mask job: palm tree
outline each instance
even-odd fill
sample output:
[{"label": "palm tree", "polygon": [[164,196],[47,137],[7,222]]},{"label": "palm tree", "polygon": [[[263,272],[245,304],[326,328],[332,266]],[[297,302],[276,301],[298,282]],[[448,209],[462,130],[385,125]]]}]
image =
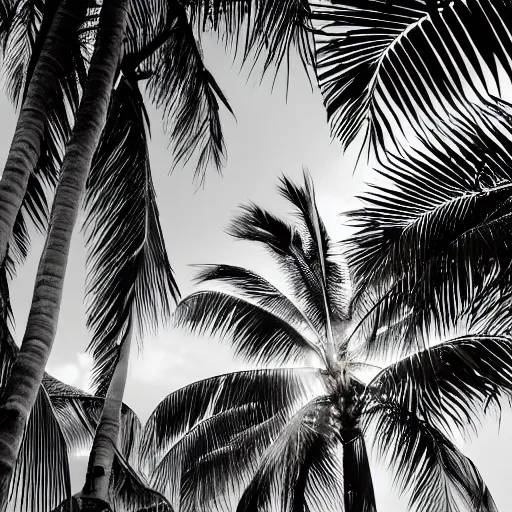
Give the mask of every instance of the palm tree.
[{"label": "palm tree", "polygon": [[[200,164],[204,165],[211,158],[219,160],[218,155],[222,154],[222,140],[218,118],[218,107],[216,96],[226,102],[210,74],[201,65],[200,55],[195,46],[195,41],[191,44],[190,27],[187,23],[188,19],[184,15],[185,11],[177,1],[172,9],[168,9],[167,16],[157,18],[159,22],[166,20],[165,30],[152,39],[146,37],[152,30],[147,30],[141,25],[137,25],[134,20],[139,21],[141,12],[152,15],[156,12],[149,12],[145,4],[140,5],[136,3],[132,7],[133,16],[127,21],[126,43],[129,50],[125,56],[120,66],[122,75],[121,82],[123,86],[128,85],[135,92],[130,99],[139,101],[137,81],[148,73],[138,69],[141,65],[148,62],[157,53],[156,63],[161,74],[150,74],[152,78],[157,77],[149,85],[153,87],[154,97],[157,102],[166,106],[168,115],[173,102],[178,102],[178,111],[183,113],[178,118],[173,134],[180,141],[178,147],[186,148],[189,141],[194,141],[196,145],[198,140],[206,139],[206,145],[201,154]],[[15,459],[16,441],[20,441],[20,436],[24,422],[37,393],[44,363],[48,355],[54,334],[59,302],[58,298],[64,272],[63,265],[57,271],[57,276],[55,274],[55,261],[50,261],[46,258],[52,243],[51,235],[48,239],[42,261],[47,261],[46,271],[51,269],[51,280],[57,279],[57,283],[51,283],[52,294],[51,301],[54,306],[50,315],[52,322],[46,322],[45,326],[48,330],[45,342],[46,350],[38,352],[37,356],[38,362],[42,363],[37,371],[32,363],[34,374],[26,391],[24,407],[22,411],[17,410],[13,413],[15,417],[21,416],[19,422],[5,414],[3,419],[5,426],[11,430],[9,448],[9,456],[5,458],[6,464],[4,469],[5,477],[0,473],[0,480],[3,486],[7,488],[8,475],[12,469]],[[68,148],[69,150],[79,140],[92,142],[81,152],[82,163],[86,166],[96,148],[93,141],[99,137],[98,126],[101,130],[101,119],[105,112],[98,112],[99,116],[97,121],[93,122],[93,117],[87,118],[92,110],[85,110],[88,115],[83,114],[86,103],[92,104],[92,86],[84,91],[90,93],[89,99],[85,94],[82,99],[81,114],[76,123],[73,137]],[[296,40],[297,30],[281,32],[283,20],[282,13],[271,5],[260,4],[256,12],[259,26],[264,22],[271,22],[276,24],[275,29],[276,33],[273,37],[273,43],[276,47],[276,51],[269,52],[280,62],[287,51],[287,46]],[[120,301],[117,305],[130,314],[122,317],[114,327],[109,326],[114,332],[108,332],[111,350],[113,343],[120,334],[126,332],[126,325],[131,321],[129,317],[133,314],[131,310],[133,303],[139,301],[145,292],[140,288],[136,294],[137,298],[133,299],[131,291],[126,288],[120,292],[116,290],[117,296],[127,300],[126,302]],[[237,13],[241,12],[238,8],[224,9],[225,5],[215,4],[207,9],[199,11],[196,6],[192,5],[190,10],[195,19],[199,20],[199,13],[209,16],[216,26],[220,23],[231,23],[233,19],[241,19]],[[29,348],[27,335],[18,360],[12,368],[10,377],[4,390],[4,409],[8,408],[13,405],[14,398],[11,394],[14,388],[20,385],[19,375],[24,355],[24,350]],[[116,54],[116,46],[103,46],[103,50],[110,51],[110,70],[111,76],[102,85],[106,86],[109,81],[111,89],[106,88],[102,89],[103,99],[103,106],[106,107],[106,99],[110,95],[116,74],[119,67],[112,56]],[[63,224],[57,227],[51,226],[50,235],[62,230],[66,235],[66,241],[60,240],[57,244],[60,253],[62,244],[69,246],[69,237],[74,223],[72,217],[76,215],[78,200],[72,209],[75,213],[67,218],[66,227],[64,227],[64,217],[60,218]],[[182,71],[186,66],[187,75],[180,75],[176,73],[176,67],[174,62],[169,67],[169,56],[174,52],[168,52],[170,44],[170,49],[174,48],[178,55],[185,56],[184,65],[177,69]],[[255,30],[256,36],[249,37],[247,49],[256,49],[261,53],[263,36],[261,30]],[[182,95],[177,95],[179,100],[171,99],[168,92],[162,93],[162,88],[157,94],[158,88],[155,83],[160,85],[174,85],[180,87]],[[290,15],[291,24],[302,22],[304,15],[303,9],[288,7],[283,14]],[[96,316],[92,313],[92,323],[112,320],[112,310],[108,311],[102,310]],[[38,292],[44,290],[44,283],[47,277],[42,266],[38,278],[39,288],[36,282],[35,299]],[[69,157],[64,160],[60,188],[63,189],[66,181],[64,171],[71,161]],[[72,185],[73,197],[78,199],[81,194],[80,189],[84,187],[77,182]],[[55,200],[52,220],[55,222],[58,218],[59,202]],[[102,19],[107,19],[103,16],[104,6],[99,20],[100,34],[108,31],[102,23]],[[37,338],[42,338],[41,333],[31,332],[35,327],[29,323],[27,331]],[[144,271],[131,281],[138,283],[144,280]],[[89,70],[88,83],[95,79],[92,66]],[[110,351],[110,356],[120,353],[122,346]],[[149,201],[145,202],[146,208],[151,208],[152,195],[149,191]],[[84,183],[87,175],[84,168],[81,173],[80,180]],[[94,292],[99,294],[113,292],[107,288],[107,292],[95,288]],[[123,157],[125,162],[128,154],[126,145],[123,152]],[[154,217],[154,212],[149,211],[145,217],[146,219]],[[105,253],[93,256],[100,260],[105,257]],[[38,313],[33,306],[31,321]],[[66,255],[61,253],[59,261],[64,263]],[[140,254],[150,254],[151,248],[146,251],[140,251]],[[71,202],[68,196],[66,208],[71,207]],[[122,26],[122,16],[118,21],[118,29]],[[197,129],[199,134],[189,131],[191,127]],[[111,357],[108,366],[112,371],[113,366]],[[138,46],[140,41],[146,41],[145,46]],[[109,344],[105,343],[102,350],[109,348]],[[50,45],[50,41],[46,39],[44,45]],[[79,129],[85,130],[82,138]],[[266,62],[266,66],[273,60],[269,58]],[[169,87],[168,91],[173,91],[177,88]],[[30,90],[32,79],[28,84],[28,90]],[[128,258],[134,256],[127,251]],[[297,1],[297,5],[301,6],[304,4]],[[121,45],[118,37],[116,44]],[[142,269],[144,262],[139,261]],[[156,27],[160,29],[161,25],[157,23]],[[91,128],[91,132],[87,132],[86,128]],[[152,313],[145,311],[146,316]],[[118,405],[121,399],[116,398]],[[146,181],[150,189],[150,181]],[[82,120],[82,126],[77,122]],[[30,133],[25,133],[25,136],[30,136]],[[101,49],[101,42],[97,49]],[[114,117],[120,114],[115,112]],[[2,493],[3,500],[6,494]],[[206,124],[209,129],[204,129]],[[67,253],[67,248],[62,252]],[[136,114],[140,113],[136,108]],[[105,155],[99,157],[105,159]],[[122,294],[128,292],[128,296]],[[25,377],[30,376],[26,372]],[[163,61],[164,67],[160,66]],[[186,99],[181,100],[181,96]],[[204,102],[206,98],[206,108]],[[75,178],[79,178],[77,173]],[[109,43],[114,44],[113,40]],[[126,267],[123,272],[127,271]]]},{"label": "palm tree", "polygon": [[[233,373],[196,382],[169,395],[157,406],[144,429],[142,460],[151,470],[153,485],[168,498],[177,511],[233,507],[239,497],[237,512],[277,509],[286,511],[311,510],[338,510],[342,500],[346,511],[376,511],[376,506],[366,444],[372,438],[379,454],[389,464],[402,491],[408,491],[410,508],[419,511],[457,511],[461,504],[471,511],[496,511],[494,501],[474,464],[462,454],[450,438],[453,427],[465,431],[476,428],[480,417],[491,406],[499,407],[499,397],[512,397],[512,341],[504,336],[464,335],[429,348],[410,351],[407,357],[384,368],[366,386],[355,373],[372,366],[356,359],[367,351],[367,340],[360,337],[360,321],[366,314],[361,302],[354,303],[351,296],[363,293],[352,289],[348,267],[330,239],[317,210],[312,183],[307,177],[305,187],[298,187],[284,177],[279,191],[296,208],[296,221],[293,226],[251,203],[235,221],[230,231],[237,238],[263,243],[279,264],[290,293],[285,293],[261,276],[243,268],[227,265],[209,265],[199,274],[199,281],[229,287],[229,291],[215,289],[196,292],[183,300],[176,310],[176,324],[198,334],[208,333],[230,341],[239,357],[267,368]],[[299,366],[307,359],[318,361],[313,368]],[[374,327],[385,331],[386,323]],[[377,345],[379,337],[369,340]]]},{"label": "palm tree", "polygon": [[12,367],[4,389],[0,411],[0,510],[5,509],[11,475],[14,468],[26,423],[36,399],[55,334],[65,272],[71,237],[78,213],[80,201],[85,189],[88,172],[106,119],[111,93],[120,56],[118,51],[126,29],[129,3],[124,0],[111,0],[103,6],[101,15],[102,21],[85,88],[71,139],[67,147],[53,204],[50,227],[38,270],[32,303],[26,330],[20,350]]},{"label": "palm tree", "polygon": [[442,0],[401,0],[389,2],[385,0],[338,0],[331,2],[322,2],[312,7],[316,42],[318,79],[334,135],[340,139],[346,148],[364,128],[365,140],[375,147],[396,149],[402,138],[424,131],[436,126],[437,112],[464,113],[471,102],[481,102],[507,88],[512,76],[510,57],[512,53],[512,35],[508,0],[478,0],[446,2]]}]

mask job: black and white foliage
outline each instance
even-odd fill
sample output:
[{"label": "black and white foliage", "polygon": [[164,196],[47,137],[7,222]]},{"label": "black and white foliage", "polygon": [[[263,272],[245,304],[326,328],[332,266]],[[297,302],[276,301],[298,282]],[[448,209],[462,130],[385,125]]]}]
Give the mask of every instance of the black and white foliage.
[{"label": "black and white foliage", "polygon": [[[372,301],[353,300],[353,292],[362,297],[357,284],[353,291],[346,261],[333,252],[333,244],[319,215],[310,178],[305,176],[305,186],[297,186],[283,178],[280,190],[296,209],[294,223],[288,223],[253,205],[244,208],[230,230],[235,236],[264,244],[281,267],[290,291],[287,295],[255,272],[228,265],[207,265],[199,275],[200,282],[216,283],[219,289],[196,292],[181,301],[175,315],[177,325],[199,334],[212,334],[229,342],[244,361],[280,367],[224,375],[193,384],[168,396],[155,410],[144,430],[142,458],[152,471],[152,484],[169,499],[176,510],[233,510],[238,501],[237,512],[269,511],[377,511],[367,450],[369,444],[393,470],[398,487],[408,495],[411,509],[423,512],[496,511],[496,506],[476,467],[457,447],[451,437],[454,428],[466,433],[477,427],[479,419],[491,406],[499,410],[502,398],[512,398],[512,340],[502,336],[468,335],[415,351],[379,372],[367,385],[355,375],[367,364],[354,358],[363,352],[358,338],[366,334],[359,309]],[[314,353],[318,367],[281,367],[287,364],[298,365]]]}]

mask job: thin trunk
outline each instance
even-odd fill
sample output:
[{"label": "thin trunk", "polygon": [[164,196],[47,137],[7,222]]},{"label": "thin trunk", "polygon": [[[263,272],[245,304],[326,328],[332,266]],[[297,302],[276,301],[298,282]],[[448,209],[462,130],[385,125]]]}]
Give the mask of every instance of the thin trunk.
[{"label": "thin trunk", "polygon": [[16,128],[0,183],[0,264],[4,261],[15,221],[23,201],[30,175],[35,170],[41,154],[51,105],[51,101],[60,85],[58,79],[61,75],[62,62],[69,60],[73,45],[68,42],[76,37],[77,30],[83,21],[87,10],[87,0],[65,0],[56,13],[47,38],[43,46],[32,77],[30,81],[18,119]]},{"label": "thin trunk", "polygon": [[83,96],[79,109],[72,137],[67,147],[53,204],[50,226],[38,270],[33,297],[26,330],[19,353],[8,380],[0,409],[0,511],[5,510],[10,479],[17,457],[28,417],[37,396],[56,331],[71,238],[84,192],[89,169],[105,122],[114,81],[118,67],[128,16],[129,0],[105,0],[100,17],[100,29]]},{"label": "thin trunk", "polygon": [[121,421],[121,409],[127,377],[132,332],[130,328],[120,348],[119,358],[108,388],[100,420],[98,425],[89,459],[86,480],[82,495],[99,499],[109,503],[109,488],[115,451],[118,444]]}]

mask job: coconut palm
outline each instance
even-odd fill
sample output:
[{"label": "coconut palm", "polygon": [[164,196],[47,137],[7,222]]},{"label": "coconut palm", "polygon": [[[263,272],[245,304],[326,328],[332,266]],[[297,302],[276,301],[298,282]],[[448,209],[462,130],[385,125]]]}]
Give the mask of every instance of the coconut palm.
[{"label": "coconut palm", "polygon": [[[222,149],[222,139],[218,117],[218,99],[225,101],[213,79],[201,64],[200,54],[195,44],[191,44],[191,29],[183,7],[178,1],[165,11],[166,16],[160,16],[162,11],[149,10],[146,4],[133,3],[132,14],[128,20],[124,8],[117,6],[123,15],[113,22],[119,31],[107,44],[97,42],[96,56],[102,48],[109,60],[103,71],[111,73],[103,81],[94,82],[94,67],[89,68],[87,84],[96,83],[96,90],[90,85],[86,88],[72,138],[67,150],[81,142],[80,161],[83,165],[80,177],[74,161],[76,181],[65,191],[70,193],[70,197],[61,197],[74,214],[66,216],[66,222],[59,202],[55,198],[52,218],[54,223],[60,218],[62,225],[52,225],[42,261],[46,261],[48,265],[40,267],[34,298],[44,290],[54,307],[44,312],[38,311],[34,304],[25,339],[4,391],[4,409],[11,408],[12,415],[4,414],[5,439],[3,443],[5,467],[0,473],[0,481],[6,490],[9,475],[15,462],[15,454],[26,417],[36,396],[45,361],[48,356],[54,334],[67,249],[77,210],[78,200],[83,191],[88,167],[96,148],[107,106],[117,72],[121,69],[123,86],[125,79],[133,90],[133,82],[148,74],[139,70],[142,64],[148,62],[157,50],[157,73],[151,73],[150,85],[155,101],[166,108],[167,116],[171,111],[171,107],[178,105],[177,122],[172,134],[178,139],[178,148],[186,148],[191,140],[197,147],[198,141],[206,139],[205,148],[201,153],[200,164],[204,165],[211,157],[218,162]],[[276,50],[269,49],[272,56],[265,62],[270,63],[275,56],[279,63],[287,52],[287,46],[296,40],[297,30],[283,30],[282,12],[271,5],[261,3],[256,10],[258,23],[269,22],[276,24],[270,31]],[[217,25],[224,23],[231,24],[234,19],[241,20],[239,7],[226,9],[227,4],[222,2],[209,5],[204,10],[192,5],[188,7],[191,14],[198,22],[203,14],[208,17]],[[44,337],[45,350],[34,353],[32,379],[26,371],[29,366],[27,361],[23,372],[27,386],[22,409],[14,405],[16,395],[12,394],[15,387],[19,387],[25,353],[30,348],[29,339],[35,341]],[[153,38],[147,36],[152,30],[134,22],[141,19],[140,12],[155,16],[158,21],[154,26],[161,29],[162,19],[165,23],[164,30]],[[290,27],[304,20],[303,2],[295,2],[295,8],[288,7],[283,12],[289,17]],[[248,40],[247,50],[254,49],[259,53],[262,47],[262,33],[259,29]],[[112,16],[111,12],[104,14],[109,4],[104,4],[99,20],[99,42],[102,34],[108,34],[109,30],[104,21]],[[45,327],[47,331],[45,336],[30,322],[39,315],[46,317]],[[127,50],[122,63],[116,62],[123,38],[117,36],[126,34]],[[65,189],[66,180],[71,181],[70,173],[67,178],[63,171],[70,166],[72,159],[64,160],[61,178],[61,189]],[[125,333],[128,320],[126,315],[114,329],[115,334]],[[56,243],[55,249],[58,254],[59,268],[48,257],[52,243]],[[97,95],[95,107],[101,104],[105,109],[97,109],[98,118],[95,122],[92,116],[93,94]],[[177,68],[174,61],[170,64],[169,56],[178,54],[183,60],[183,66]],[[91,322],[107,320],[112,311],[102,311]],[[130,311],[131,304],[125,304],[121,301],[118,305],[126,312]],[[51,271],[51,283],[48,288],[46,271]],[[57,237],[52,239],[51,234],[66,235],[57,242]],[[180,93],[171,99],[170,91],[175,92],[178,87]],[[147,43],[141,47],[137,46],[141,40]],[[111,342],[116,337],[109,332]],[[125,146],[124,153],[125,160],[128,153]],[[138,298],[145,293],[139,290]],[[2,491],[2,500],[7,495]],[[76,201],[72,206],[71,197]],[[36,371],[35,359],[39,366]],[[147,311],[147,315],[155,314]],[[171,85],[175,87],[162,88]]]},{"label": "coconut palm", "polygon": [[[251,203],[235,220],[230,231],[236,238],[263,243],[284,272],[281,289],[252,271],[229,265],[206,265],[197,280],[216,285],[213,289],[196,292],[183,300],[176,310],[176,323],[194,333],[215,335],[228,340],[238,356],[263,368],[233,373],[196,382],[169,395],[158,405],[145,426],[142,457],[151,470],[153,485],[169,499],[175,510],[235,509],[239,512],[263,510],[339,510],[341,500],[346,511],[373,511],[377,509],[367,451],[367,441],[372,439],[379,455],[389,464],[402,491],[408,492],[410,508],[419,511],[446,510],[496,511],[494,501],[474,464],[459,450],[451,438],[453,429],[472,430],[490,406],[500,407],[500,397],[512,397],[512,340],[503,336],[467,335],[413,352],[382,370],[366,385],[356,376],[359,370],[372,368],[359,358],[368,341],[359,337],[359,323],[366,314],[361,302],[354,303],[348,267],[330,239],[317,210],[312,183],[307,177],[305,187],[298,187],[284,177],[280,191],[296,209],[296,222],[291,225]],[[313,367],[303,367],[304,360],[316,361]],[[385,331],[386,323],[376,326]]]},{"label": "coconut palm", "polygon": [[497,94],[507,87],[512,76],[510,57],[512,50],[511,23],[508,14],[509,2],[498,0],[478,0],[447,2],[439,0],[401,0],[390,2],[383,0],[337,0],[315,4],[312,9],[316,35],[318,79],[334,135],[340,139],[345,147],[364,129],[365,139],[374,146],[395,149],[401,138],[411,136],[411,127],[420,131],[435,127],[438,111],[465,112],[470,102],[486,101],[489,94]]},{"label": "coconut palm", "polygon": [[10,477],[14,468],[26,423],[36,399],[55,334],[65,272],[71,237],[78,213],[80,200],[84,193],[88,173],[106,118],[111,93],[120,56],[118,51],[126,29],[128,8],[126,1],[111,0],[103,6],[101,17],[103,21],[89,71],[85,91],[79,109],[72,137],[67,147],[53,204],[50,227],[38,270],[32,303],[23,341],[4,388],[0,410],[0,510],[6,506]]}]

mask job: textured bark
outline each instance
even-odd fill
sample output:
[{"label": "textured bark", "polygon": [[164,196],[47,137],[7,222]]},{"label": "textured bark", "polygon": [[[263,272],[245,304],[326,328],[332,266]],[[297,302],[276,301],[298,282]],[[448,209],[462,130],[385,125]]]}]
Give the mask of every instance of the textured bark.
[{"label": "textured bark", "polygon": [[[121,422],[121,409],[127,377],[130,349],[132,335],[131,328],[120,348],[119,358],[107,391],[104,404],[89,459],[85,486],[82,492],[82,496],[92,497],[109,502],[109,488],[112,469],[116,448],[118,444]],[[97,468],[102,468],[101,473],[97,474]]]},{"label": "textured bark", "polygon": [[24,99],[4,170],[0,182],[0,264],[4,261],[16,218],[22,204],[30,175],[35,169],[40,156],[45,134],[45,129],[51,103],[54,93],[59,87],[58,77],[62,75],[62,62],[68,58],[72,47],[69,43],[70,38],[76,37],[77,30],[84,19],[87,8],[87,0],[65,0],[57,12],[48,35],[42,49]]},{"label": "textured bark", "polygon": [[119,62],[128,15],[129,0],[105,0],[100,19],[101,27],[74,129],[73,135],[67,147],[55,196],[47,238],[40,261],[26,330],[19,353],[6,386],[0,409],[0,511],[5,510],[9,484],[28,417],[36,398],[55,336],[72,233],[75,225],[93,156],[105,123],[111,94]]}]

